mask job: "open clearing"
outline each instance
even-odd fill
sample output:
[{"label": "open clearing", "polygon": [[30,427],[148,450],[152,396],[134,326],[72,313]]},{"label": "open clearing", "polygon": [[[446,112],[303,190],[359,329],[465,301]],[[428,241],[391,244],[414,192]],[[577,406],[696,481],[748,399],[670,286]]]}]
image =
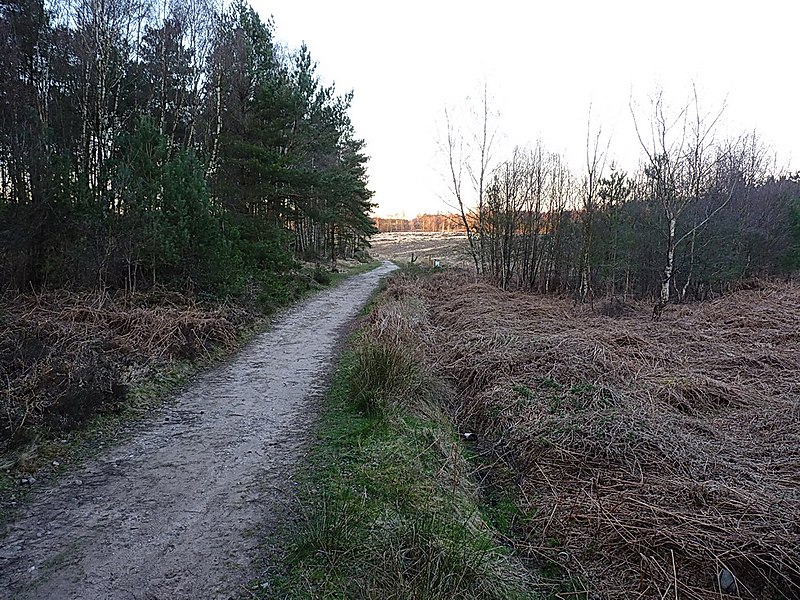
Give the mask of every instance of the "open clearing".
[{"label": "open clearing", "polygon": [[460,431],[478,432],[477,453],[493,457],[500,492],[517,507],[511,526],[518,549],[535,562],[570,578],[567,598],[582,590],[610,598],[797,598],[800,594],[800,312],[800,285],[767,283],[704,303],[669,307],[660,323],[651,322],[651,304],[574,307],[572,301],[502,291],[455,273],[420,279],[399,277],[388,290],[395,297],[423,300],[427,325],[415,327],[416,342],[434,368],[448,377],[457,392],[451,410]]},{"label": "open clearing", "polygon": [[419,264],[429,264],[432,259],[441,259],[444,266],[468,266],[472,263],[467,238],[465,232],[386,232],[372,236],[370,254],[377,258],[405,263],[410,262],[413,254]]},{"label": "open clearing", "polygon": [[354,317],[384,275],[396,267],[388,264],[348,280],[283,313],[273,328],[261,335],[228,363],[197,378],[165,409],[129,441],[110,449],[53,485],[36,490],[32,499],[9,524],[0,548],[0,588],[4,597],[69,600],[83,598],[230,598],[241,592],[240,586],[253,577],[259,546],[280,520],[292,487],[291,472],[304,450],[309,422],[313,420],[342,329]]}]

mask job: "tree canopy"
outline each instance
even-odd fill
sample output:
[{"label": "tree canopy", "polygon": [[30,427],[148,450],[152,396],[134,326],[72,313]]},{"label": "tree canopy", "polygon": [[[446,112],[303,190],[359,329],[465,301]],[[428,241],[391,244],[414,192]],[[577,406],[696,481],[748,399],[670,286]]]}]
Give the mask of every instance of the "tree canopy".
[{"label": "tree canopy", "polygon": [[0,10],[0,275],[18,289],[58,286],[132,288],[166,282],[198,286],[216,292],[232,291],[249,279],[290,269],[295,258],[342,257],[362,251],[375,228],[370,218],[372,192],[368,188],[364,142],[358,138],[348,115],[353,93],[342,93],[321,81],[308,47],[289,50],[277,43],[273,21],[264,21],[248,3],[238,0],[223,11],[207,0],[168,4],[148,0],[8,1]]}]

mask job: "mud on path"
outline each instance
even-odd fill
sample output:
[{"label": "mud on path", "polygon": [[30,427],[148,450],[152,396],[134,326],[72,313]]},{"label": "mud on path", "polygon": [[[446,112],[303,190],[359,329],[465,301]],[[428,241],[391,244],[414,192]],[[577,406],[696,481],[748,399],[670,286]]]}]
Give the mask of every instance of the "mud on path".
[{"label": "mud on path", "polygon": [[343,329],[394,265],[386,263],[373,271],[353,277],[285,312],[275,324],[226,364],[197,377],[156,419],[131,439],[108,450],[50,487],[38,490],[0,540],[0,597],[27,599],[225,599],[238,596],[244,583],[253,577],[261,538],[279,518],[291,494],[291,472],[301,455],[309,423],[313,420]]}]

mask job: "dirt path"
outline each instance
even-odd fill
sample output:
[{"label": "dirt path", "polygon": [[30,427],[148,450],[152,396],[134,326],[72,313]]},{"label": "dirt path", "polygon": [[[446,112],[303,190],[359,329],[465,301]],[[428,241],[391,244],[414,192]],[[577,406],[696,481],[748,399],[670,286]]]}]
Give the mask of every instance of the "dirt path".
[{"label": "dirt path", "polygon": [[259,336],[230,362],[199,377],[181,393],[175,405],[163,411],[152,424],[129,441],[107,451],[49,489],[39,490],[0,542],[0,597],[48,599],[219,599],[235,597],[252,575],[262,529],[274,522],[290,492],[290,472],[301,454],[304,436],[324,386],[344,325],[355,316],[383,275],[396,268],[389,262],[376,270],[351,278],[286,312],[271,330]]}]

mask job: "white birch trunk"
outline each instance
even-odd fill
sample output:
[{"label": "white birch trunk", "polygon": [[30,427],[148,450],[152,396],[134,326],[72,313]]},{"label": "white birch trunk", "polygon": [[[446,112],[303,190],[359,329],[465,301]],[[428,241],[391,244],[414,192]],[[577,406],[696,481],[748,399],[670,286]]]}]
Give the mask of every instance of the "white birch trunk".
[{"label": "white birch trunk", "polygon": [[668,215],[669,223],[667,260],[664,271],[664,279],[662,283],[660,298],[660,305],[665,305],[669,302],[670,294],[670,284],[672,276],[674,264],[675,242],[676,217],[672,214]]}]

